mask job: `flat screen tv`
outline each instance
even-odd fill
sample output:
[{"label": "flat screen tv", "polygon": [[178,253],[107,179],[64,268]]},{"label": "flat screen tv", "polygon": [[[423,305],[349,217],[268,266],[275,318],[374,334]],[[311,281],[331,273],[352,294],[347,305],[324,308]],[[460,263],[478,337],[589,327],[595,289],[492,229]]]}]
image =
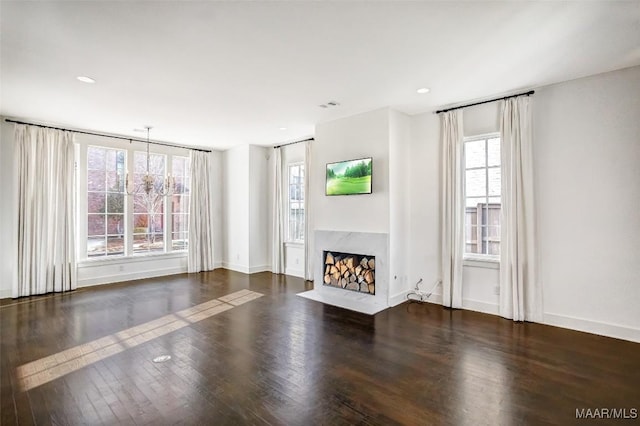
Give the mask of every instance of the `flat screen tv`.
[{"label": "flat screen tv", "polygon": [[326,195],[341,195],[370,194],[372,191],[372,158],[365,158],[361,159],[351,160],[326,164]]}]

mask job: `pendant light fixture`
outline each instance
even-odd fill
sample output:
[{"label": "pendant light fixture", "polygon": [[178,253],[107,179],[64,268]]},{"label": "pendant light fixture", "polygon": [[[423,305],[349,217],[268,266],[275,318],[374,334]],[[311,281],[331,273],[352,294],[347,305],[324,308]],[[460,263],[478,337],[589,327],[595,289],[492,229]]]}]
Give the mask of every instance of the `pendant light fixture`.
[{"label": "pendant light fixture", "polygon": [[129,179],[128,171],[125,180],[125,190],[128,195],[141,194],[145,194],[148,196],[160,196],[164,197],[172,195],[175,189],[175,180],[170,174],[161,182],[156,182],[155,177],[150,172],[150,134],[151,126],[145,126],[147,133],[146,167],[145,176],[142,176],[142,182],[136,186],[132,185]]}]

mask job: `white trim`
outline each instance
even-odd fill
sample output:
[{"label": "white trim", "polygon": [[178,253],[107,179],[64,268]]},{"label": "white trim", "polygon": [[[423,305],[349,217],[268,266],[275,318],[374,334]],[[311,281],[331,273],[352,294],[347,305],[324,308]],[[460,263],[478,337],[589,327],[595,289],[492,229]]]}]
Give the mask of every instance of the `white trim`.
[{"label": "white trim", "polygon": [[248,266],[235,264],[224,261],[222,261],[221,266],[222,268],[246,274],[250,274],[262,272],[271,272],[271,265],[264,265],[249,267]]},{"label": "white trim", "polygon": [[[640,343],[640,329],[615,324],[600,322],[558,314],[548,313],[544,313],[544,320],[539,324],[558,327],[583,332]],[[496,304],[480,301],[468,299],[463,299],[463,309],[498,316],[499,318],[499,306]],[[426,302],[441,305],[443,297],[439,294],[433,294]],[[511,320],[500,317],[506,321],[513,321]]]},{"label": "white trim", "polygon": [[285,241],[284,243],[285,247],[290,248],[294,248],[303,249],[304,247],[304,241]]},{"label": "white trim", "polygon": [[180,267],[175,267],[136,272],[131,273],[131,272],[101,276],[93,278],[89,278],[78,281],[78,288],[93,286],[140,279],[151,278],[162,276],[179,274],[187,272],[187,266],[182,266]]},{"label": "white trim", "polygon": [[490,259],[470,258],[463,258],[463,267],[469,267],[482,268],[500,270],[500,265],[499,260]]},{"label": "white trim", "polygon": [[552,313],[544,313],[543,319],[543,324],[595,334],[615,338],[627,340],[640,343],[640,329],[628,327],[620,325],[595,321]]},{"label": "white trim", "polygon": [[285,275],[288,275],[301,278],[304,278],[304,270],[297,269],[291,268],[285,268]]},{"label": "white trim", "polygon": [[3,289],[5,290],[0,290],[0,299],[12,298],[12,290],[10,289]]},{"label": "white trim", "polygon": [[88,258],[82,260],[78,262],[78,268],[80,269],[90,267],[94,267],[106,265],[111,265],[126,264],[156,260],[180,258],[187,258],[187,251],[174,251],[176,252],[148,254],[140,254],[128,256],[120,256]]},{"label": "white trim", "polygon": [[478,312],[499,316],[499,305],[497,304],[480,301],[469,299],[463,299],[463,309]]},{"label": "white trim", "polygon": [[250,274],[262,272],[271,272],[271,266],[267,264],[264,265],[249,267],[249,272]]},{"label": "white trim", "polygon": [[247,266],[230,263],[230,262],[223,261],[221,262],[221,266],[222,268],[230,270],[247,274],[249,274],[249,269]]},{"label": "white trim", "polygon": [[389,299],[388,303],[390,307],[393,307],[398,305],[402,303],[407,300],[407,294],[410,293],[410,290],[406,290],[389,297]]}]

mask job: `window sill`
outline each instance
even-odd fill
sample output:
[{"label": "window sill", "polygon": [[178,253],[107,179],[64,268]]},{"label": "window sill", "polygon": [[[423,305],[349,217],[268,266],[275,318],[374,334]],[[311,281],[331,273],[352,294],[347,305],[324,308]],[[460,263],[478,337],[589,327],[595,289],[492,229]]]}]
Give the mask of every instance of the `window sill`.
[{"label": "window sill", "polygon": [[127,264],[146,261],[148,260],[167,259],[182,258],[187,257],[188,253],[185,249],[185,251],[177,251],[166,253],[143,254],[139,254],[127,256],[91,258],[83,259],[77,262],[78,266],[81,267],[93,265],[114,264]]},{"label": "window sill", "polygon": [[480,257],[465,257],[463,260],[463,266],[467,267],[471,267],[491,269],[500,269],[500,262],[498,258]]},{"label": "window sill", "polygon": [[304,246],[304,242],[294,241],[288,241],[284,243],[286,248],[287,247],[298,248],[303,248]]}]

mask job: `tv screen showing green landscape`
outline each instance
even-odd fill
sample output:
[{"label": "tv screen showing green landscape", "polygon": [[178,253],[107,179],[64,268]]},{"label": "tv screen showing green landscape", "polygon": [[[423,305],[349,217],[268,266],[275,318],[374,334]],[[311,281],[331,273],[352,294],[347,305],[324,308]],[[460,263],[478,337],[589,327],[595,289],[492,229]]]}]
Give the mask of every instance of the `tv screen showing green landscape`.
[{"label": "tv screen showing green landscape", "polygon": [[326,195],[339,195],[370,194],[372,191],[372,158],[365,158],[363,159],[351,160],[327,164],[326,173]]}]

